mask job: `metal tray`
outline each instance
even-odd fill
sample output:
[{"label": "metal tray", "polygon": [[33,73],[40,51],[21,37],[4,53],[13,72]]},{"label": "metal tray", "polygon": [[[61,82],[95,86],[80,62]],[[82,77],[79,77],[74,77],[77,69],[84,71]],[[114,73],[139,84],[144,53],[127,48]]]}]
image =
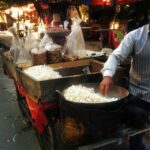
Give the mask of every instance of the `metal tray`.
[{"label": "metal tray", "polygon": [[[109,98],[113,97],[118,99],[117,100],[110,102],[105,102],[101,103],[103,102],[97,103],[89,103],[75,102],[65,98],[64,95],[64,90],[63,92],[57,91],[61,98],[69,103],[71,103],[71,104],[79,106],[79,105],[82,106],[88,107],[88,105],[91,109],[93,105],[94,106],[100,106],[99,109],[102,105],[102,107],[106,107],[110,106],[109,107],[115,104],[120,103],[120,101],[125,101],[122,99],[125,99],[129,94],[128,90],[122,87],[115,85],[113,85],[112,88],[111,92],[109,93],[107,97]],[[100,92],[99,85],[100,84],[95,83],[83,83],[82,85],[89,88],[94,88],[94,90],[97,94],[98,93]],[[117,109],[119,108],[117,105]]]}]

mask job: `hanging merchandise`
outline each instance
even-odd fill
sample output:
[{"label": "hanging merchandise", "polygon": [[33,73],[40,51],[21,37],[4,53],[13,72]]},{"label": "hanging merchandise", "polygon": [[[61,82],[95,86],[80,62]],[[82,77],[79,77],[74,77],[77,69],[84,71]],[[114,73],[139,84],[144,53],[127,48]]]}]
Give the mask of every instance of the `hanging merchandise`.
[{"label": "hanging merchandise", "polygon": [[113,48],[117,48],[122,40],[124,36],[124,33],[120,30],[112,30],[109,34],[109,44],[112,45]]},{"label": "hanging merchandise", "polygon": [[71,32],[67,37],[67,50],[69,54],[71,54],[76,55],[80,57],[84,57],[85,55],[85,43],[82,31],[80,24],[82,20],[79,18],[77,19],[73,18],[73,20],[72,18],[73,24],[71,28]]},{"label": "hanging merchandise", "polygon": [[24,39],[22,38],[19,39],[20,47],[20,48],[17,60],[16,61],[17,66],[18,65],[22,64],[31,65],[31,57],[29,53],[30,52],[26,50],[25,47]]},{"label": "hanging merchandise", "polygon": [[40,43],[39,47],[41,47],[45,48],[46,44],[51,43],[53,43],[52,38],[48,36],[48,34],[46,32]]},{"label": "hanging merchandise", "polygon": [[20,49],[20,39],[15,28],[14,27],[10,27],[8,30],[13,36],[11,43],[10,52],[14,63],[16,63],[16,61],[17,61]]},{"label": "hanging merchandise", "polygon": [[14,63],[18,65],[24,64],[27,65],[31,65],[31,60],[30,51],[34,46],[34,48],[38,47],[37,44],[38,46],[38,41],[33,40],[32,37],[31,30],[28,30],[28,34],[26,38],[22,37],[19,37],[17,33],[15,28],[13,27],[11,27],[7,30],[13,34],[12,44],[11,45],[10,52],[12,56],[13,60]]},{"label": "hanging merchandise", "polygon": [[91,4],[93,5],[91,6],[111,6],[112,4],[112,0],[92,0]]}]

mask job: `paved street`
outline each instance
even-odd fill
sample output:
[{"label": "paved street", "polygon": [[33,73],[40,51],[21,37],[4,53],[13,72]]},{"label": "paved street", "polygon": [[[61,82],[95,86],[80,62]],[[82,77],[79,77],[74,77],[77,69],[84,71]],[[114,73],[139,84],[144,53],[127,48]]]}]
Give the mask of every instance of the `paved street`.
[{"label": "paved street", "polygon": [[23,119],[20,112],[16,99],[15,86],[14,88],[13,80],[12,80],[8,78],[4,75],[3,74],[1,58],[0,56],[0,150],[39,150],[35,135],[34,136],[34,131],[31,129],[26,129],[26,123]]}]

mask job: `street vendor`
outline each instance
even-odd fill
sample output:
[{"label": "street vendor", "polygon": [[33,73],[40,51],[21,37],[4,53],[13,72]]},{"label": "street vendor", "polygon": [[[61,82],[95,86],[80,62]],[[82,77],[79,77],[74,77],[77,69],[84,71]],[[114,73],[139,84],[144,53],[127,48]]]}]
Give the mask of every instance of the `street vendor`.
[{"label": "street vendor", "polygon": [[[150,111],[150,9],[148,12],[148,18],[149,24],[143,26],[126,34],[124,38],[120,44],[113,52],[109,57],[102,70],[101,71],[103,75],[103,79],[100,84],[100,91],[102,95],[107,95],[110,91],[113,84],[113,76],[115,73],[118,64],[123,61],[129,56],[131,56],[132,57],[131,62],[131,66],[129,76],[129,90],[130,94],[137,97],[136,102],[139,106],[140,106],[146,111]],[[150,148],[146,148],[144,144],[142,142],[142,135],[138,135],[133,137],[130,140],[130,150],[150,150]]]}]

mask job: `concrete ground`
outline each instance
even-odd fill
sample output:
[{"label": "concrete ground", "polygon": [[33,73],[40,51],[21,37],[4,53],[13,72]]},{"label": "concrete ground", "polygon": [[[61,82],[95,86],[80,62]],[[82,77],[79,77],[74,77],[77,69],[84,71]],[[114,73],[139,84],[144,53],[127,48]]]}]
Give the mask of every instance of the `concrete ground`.
[{"label": "concrete ground", "polygon": [[39,150],[39,148],[34,132],[30,127],[30,129],[26,129],[27,125],[22,116],[19,109],[18,104],[16,100],[16,93],[14,85],[12,80],[8,78],[3,73],[1,57],[0,58],[0,150]]}]

